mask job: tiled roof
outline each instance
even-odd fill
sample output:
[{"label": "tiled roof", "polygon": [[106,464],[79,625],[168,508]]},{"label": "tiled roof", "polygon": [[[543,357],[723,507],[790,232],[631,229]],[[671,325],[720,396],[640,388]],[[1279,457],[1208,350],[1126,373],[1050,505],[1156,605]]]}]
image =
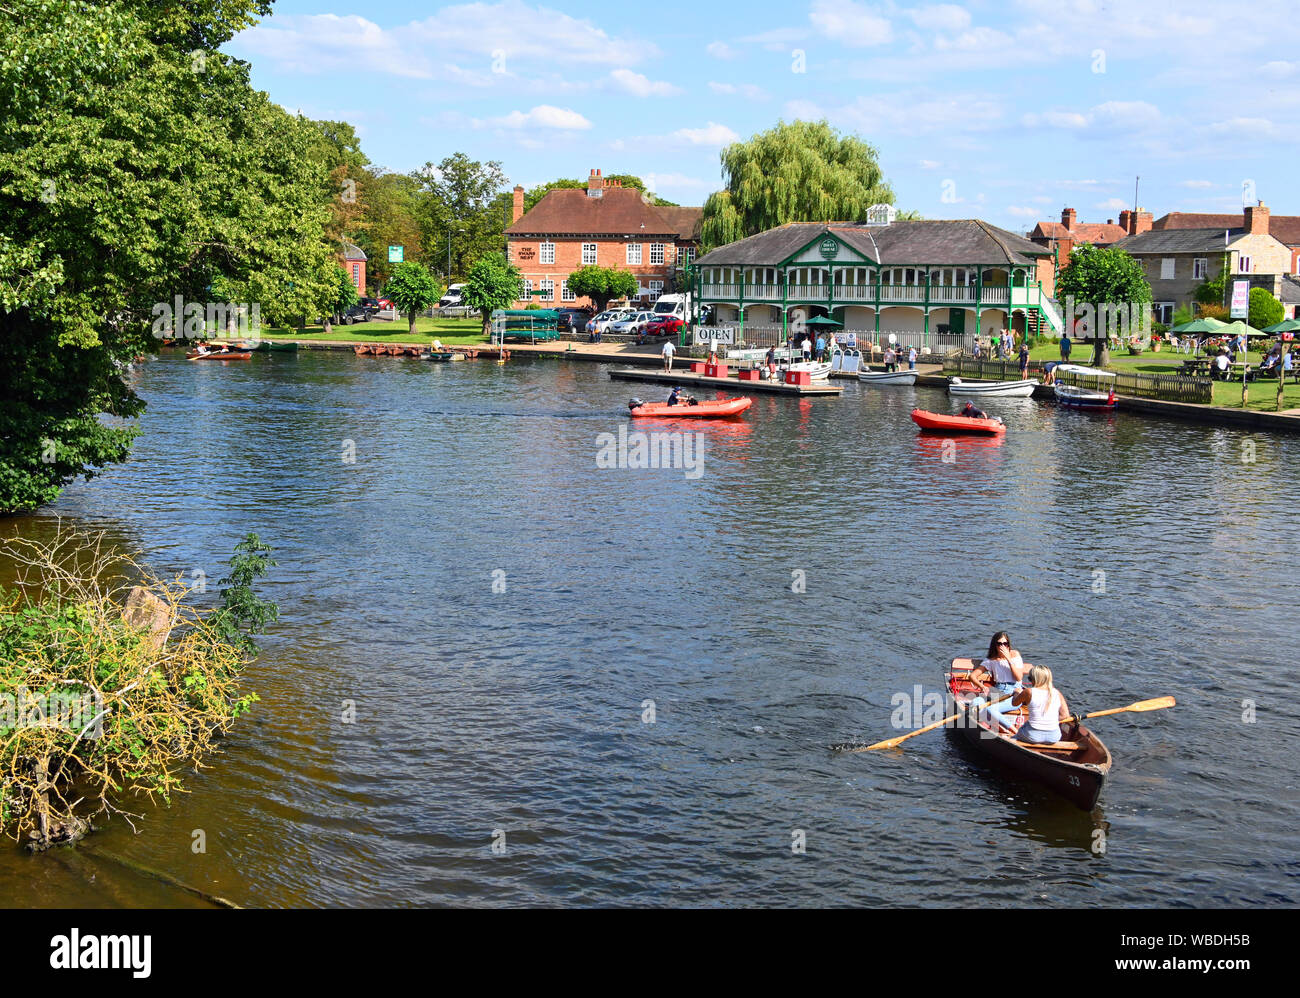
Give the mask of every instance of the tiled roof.
[{"label": "tiled roof", "polygon": [[658,236],[673,240],[697,238],[703,208],[658,207],[644,202],[639,191],[633,188],[606,188],[601,197],[589,197],[585,189],[555,189],[548,192],[534,207],[506,229],[507,236],[540,235]]},{"label": "tiled roof", "polygon": [[870,259],[889,265],[921,264],[956,265],[1009,263],[1025,265],[1048,254],[1044,248],[1016,234],[977,220],[920,220],[895,222],[887,226],[869,226],[864,223],[839,222],[817,223],[790,223],[716,249],[697,260],[696,265],[772,266],[787,258],[828,231]]},{"label": "tiled roof", "polygon": [[[1224,248],[1224,228],[1215,228],[1185,229],[1154,229],[1128,237],[1114,245],[1134,255],[1158,253],[1222,252]],[[1244,233],[1240,228],[1231,232],[1229,238],[1234,241]]]},{"label": "tiled roof", "polygon": [[1076,223],[1073,228],[1069,228],[1058,222],[1040,222],[1030,234],[1030,239],[1070,239],[1077,244],[1086,242],[1096,245],[1109,245],[1125,237],[1127,233],[1124,228],[1116,224],[1100,223]]},{"label": "tiled roof", "polygon": [[1279,292],[1279,300],[1286,304],[1300,304],[1300,280],[1288,275],[1284,275],[1281,280],[1281,286]]},{"label": "tiled roof", "polygon": [[[1153,222],[1153,230],[1195,229],[1200,228],[1235,229],[1244,229],[1243,213],[1213,214],[1171,212]],[[1271,215],[1269,219],[1269,233],[1281,242],[1292,247],[1300,246],[1300,216]]]},{"label": "tiled roof", "polygon": [[343,246],[344,251],[343,256],[346,261],[367,261],[367,256],[358,246],[344,241]]}]

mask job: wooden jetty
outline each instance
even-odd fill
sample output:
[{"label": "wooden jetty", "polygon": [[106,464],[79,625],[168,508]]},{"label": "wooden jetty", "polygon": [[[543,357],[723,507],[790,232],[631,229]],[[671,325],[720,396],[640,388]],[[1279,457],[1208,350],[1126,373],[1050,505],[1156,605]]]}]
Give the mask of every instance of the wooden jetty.
[{"label": "wooden jetty", "polygon": [[673,384],[703,388],[723,389],[743,394],[757,393],[761,392],[800,397],[838,397],[843,390],[841,386],[824,383],[819,384],[797,385],[766,381],[743,381],[733,377],[712,377],[687,371],[681,372],[654,371],[623,368],[614,368],[609,373],[612,380]]}]

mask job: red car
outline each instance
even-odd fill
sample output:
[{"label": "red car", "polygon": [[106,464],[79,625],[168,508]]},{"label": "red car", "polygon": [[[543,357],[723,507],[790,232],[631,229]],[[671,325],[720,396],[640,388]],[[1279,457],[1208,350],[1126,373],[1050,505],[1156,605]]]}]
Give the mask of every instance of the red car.
[{"label": "red car", "polygon": [[671,315],[661,315],[647,322],[642,330],[645,335],[654,336],[674,335],[680,332],[684,327],[684,322],[681,318]]}]

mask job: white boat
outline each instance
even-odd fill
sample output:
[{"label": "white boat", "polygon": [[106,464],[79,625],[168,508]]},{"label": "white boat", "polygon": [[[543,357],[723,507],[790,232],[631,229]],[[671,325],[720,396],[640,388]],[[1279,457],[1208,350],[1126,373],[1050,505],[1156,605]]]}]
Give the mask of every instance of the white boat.
[{"label": "white boat", "polygon": [[828,380],[832,369],[832,364],[824,362],[809,361],[811,362],[800,362],[786,365],[784,369],[795,372],[805,372],[809,374],[811,380]]},{"label": "white boat", "polygon": [[1106,371],[1101,369],[1071,364],[1058,364],[1055,369],[1055,373],[1058,375],[1063,373],[1089,377],[1112,378],[1116,376],[1115,372]]},{"label": "white boat", "polygon": [[1117,407],[1113,392],[1100,392],[1075,386],[1057,383],[1053,386],[1057,401],[1067,406],[1091,409],[1112,409]]},{"label": "white boat", "polygon": [[916,383],[917,373],[913,370],[891,371],[879,371],[859,370],[858,379],[861,383],[873,385],[889,385],[910,386]]},{"label": "white boat", "polygon": [[1013,381],[971,382],[964,381],[959,377],[950,378],[948,391],[951,396],[1012,397],[1030,397],[1039,383],[1037,379],[1032,379]]}]

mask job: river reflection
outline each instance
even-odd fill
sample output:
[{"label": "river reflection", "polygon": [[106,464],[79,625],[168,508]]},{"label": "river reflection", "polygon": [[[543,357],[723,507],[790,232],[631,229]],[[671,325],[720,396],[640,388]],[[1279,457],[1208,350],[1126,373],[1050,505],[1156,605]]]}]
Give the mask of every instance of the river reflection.
[{"label": "river reflection", "polygon": [[[1294,440],[1256,435],[1256,461],[1241,461],[1244,434],[1119,416],[1071,413],[1037,402],[997,408],[1009,427],[1005,439],[955,439],[951,450],[910,423],[912,407],[951,411],[937,390],[847,387],[839,399],[761,397],[737,422],[629,420],[626,386],[597,365],[549,360],[448,364],[306,352],[228,364],[191,363],[167,354],[134,374],[149,405],[134,458],[33,517],[0,522],[0,536],[48,534],[58,514],[143,554],[158,570],[218,578],[236,540],[253,529],[277,549],[267,592],[283,610],[247,680],[262,699],[172,807],[147,808],[138,836],[120,821],[99,832],[75,865],[0,852],[0,899],[18,905],[192,904],[193,897],[114,864],[111,853],[247,905],[658,904],[1113,905],[1295,903],[1297,784],[1291,746],[1300,729],[1293,712],[1273,709],[1297,698],[1288,633],[1300,585],[1278,542],[1300,484]],[[1092,816],[966,758],[942,732],[915,737],[902,752],[831,755],[829,743],[890,737],[891,696],[916,684],[937,692],[944,665],[1006,628],[1030,661],[1050,663],[1072,706],[1092,711],[1169,693],[1178,709],[1096,720],[1116,764]],[[602,438],[621,430],[702,433],[703,473],[598,466]],[[1008,877],[978,864],[989,856],[1015,867]],[[190,851],[193,829],[207,831],[207,854]],[[805,831],[807,855],[791,854],[792,830]],[[1242,722],[1245,699],[1258,704],[1261,723]]]}]

